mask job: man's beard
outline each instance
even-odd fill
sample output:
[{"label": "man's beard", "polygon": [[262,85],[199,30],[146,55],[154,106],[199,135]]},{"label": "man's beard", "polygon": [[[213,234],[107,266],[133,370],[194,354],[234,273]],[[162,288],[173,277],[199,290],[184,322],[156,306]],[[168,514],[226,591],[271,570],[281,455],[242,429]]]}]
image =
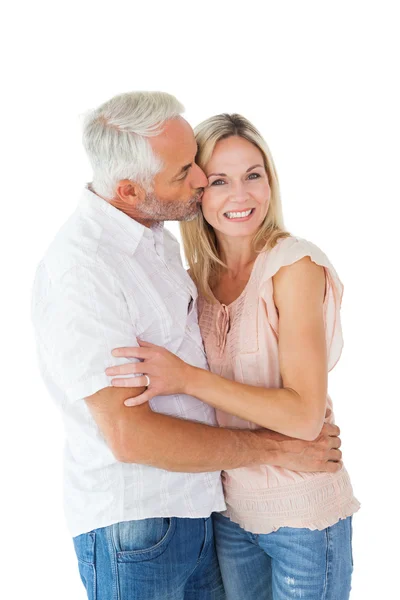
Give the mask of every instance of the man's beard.
[{"label": "man's beard", "polygon": [[143,220],[162,221],[168,221],[172,220],[181,221],[191,221],[200,213],[200,205],[199,201],[201,196],[199,192],[185,203],[182,203],[170,201],[162,201],[155,196],[154,194],[149,192],[146,195],[143,201],[136,205],[137,212],[140,212],[140,216]]}]

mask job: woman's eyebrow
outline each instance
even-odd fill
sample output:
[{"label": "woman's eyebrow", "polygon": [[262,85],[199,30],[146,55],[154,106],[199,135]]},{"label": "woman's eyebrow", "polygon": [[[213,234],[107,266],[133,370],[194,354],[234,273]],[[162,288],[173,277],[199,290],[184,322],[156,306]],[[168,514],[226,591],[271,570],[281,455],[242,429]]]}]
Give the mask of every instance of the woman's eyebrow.
[{"label": "woman's eyebrow", "polygon": [[250,167],[246,170],[246,173],[257,167],[265,168],[264,167],[264,166],[260,164],[255,164],[257,165],[254,165]]},{"label": "woman's eyebrow", "polygon": [[[246,170],[246,173],[257,167],[265,168],[264,167],[264,166],[260,164],[257,164],[250,167]],[[214,176],[222,176],[226,177],[227,175],[224,173],[211,173],[207,176],[209,177]]]}]

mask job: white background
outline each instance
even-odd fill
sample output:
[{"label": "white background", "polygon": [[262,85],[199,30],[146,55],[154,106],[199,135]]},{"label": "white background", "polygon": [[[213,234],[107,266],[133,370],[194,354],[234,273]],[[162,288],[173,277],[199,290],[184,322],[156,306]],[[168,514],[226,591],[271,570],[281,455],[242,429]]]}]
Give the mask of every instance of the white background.
[{"label": "white background", "polygon": [[2,422],[1,567],[0,596],[8,599],[83,600],[85,596],[62,511],[62,459],[63,431],[59,415],[46,392],[38,373],[30,321],[30,291],[35,267],[55,233],[76,205],[82,186],[92,177],[80,141],[81,114],[118,93],[138,89],[158,89],[174,93],[187,108],[186,117],[192,125],[218,112],[240,112],[253,121],[267,139],[279,172],[287,229],[320,245],[337,269],[345,285],[343,308],[345,347],[341,360],[331,375],[330,388],[342,434],[344,458],[363,509],[354,518],[354,574],[352,600],[398,598],[398,504],[397,489],[399,334],[398,251],[399,159],[399,25],[394,2],[315,1],[237,2],[153,2],[139,9],[139,2],[39,2],[15,2],[1,17],[2,70],[1,119],[2,162],[1,193],[1,346],[3,373]]}]

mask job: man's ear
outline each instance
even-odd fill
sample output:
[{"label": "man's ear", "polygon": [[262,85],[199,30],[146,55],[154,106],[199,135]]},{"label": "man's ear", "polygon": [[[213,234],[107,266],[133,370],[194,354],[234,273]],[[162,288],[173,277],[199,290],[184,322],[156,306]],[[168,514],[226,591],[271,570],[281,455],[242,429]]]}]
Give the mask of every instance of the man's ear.
[{"label": "man's ear", "polygon": [[127,205],[133,206],[139,201],[144,200],[145,196],[145,192],[142,186],[135,182],[128,180],[122,180],[118,182],[115,193],[119,201]]}]

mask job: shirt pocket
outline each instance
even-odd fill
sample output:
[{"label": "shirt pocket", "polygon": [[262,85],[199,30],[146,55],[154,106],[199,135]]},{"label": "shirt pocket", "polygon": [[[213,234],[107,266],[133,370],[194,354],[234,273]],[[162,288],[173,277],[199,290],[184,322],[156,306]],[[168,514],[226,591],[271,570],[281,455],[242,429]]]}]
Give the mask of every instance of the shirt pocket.
[{"label": "shirt pocket", "polygon": [[237,367],[235,371],[240,375],[240,383],[246,384],[258,387],[263,387],[263,375],[260,362],[262,359],[257,350],[253,352],[241,353],[236,357]]},{"label": "shirt pocket", "polygon": [[240,377],[240,382],[255,386],[262,386],[262,377],[259,350],[259,328],[258,324],[259,308],[258,297],[247,296],[244,303],[240,323],[238,352],[235,358],[236,362],[236,372]]},{"label": "shirt pocket", "polygon": [[258,324],[259,306],[258,297],[254,297],[251,295],[247,295],[244,302],[240,318],[239,341],[239,346],[238,350],[241,355],[253,354],[258,352],[259,348],[259,328]]}]

